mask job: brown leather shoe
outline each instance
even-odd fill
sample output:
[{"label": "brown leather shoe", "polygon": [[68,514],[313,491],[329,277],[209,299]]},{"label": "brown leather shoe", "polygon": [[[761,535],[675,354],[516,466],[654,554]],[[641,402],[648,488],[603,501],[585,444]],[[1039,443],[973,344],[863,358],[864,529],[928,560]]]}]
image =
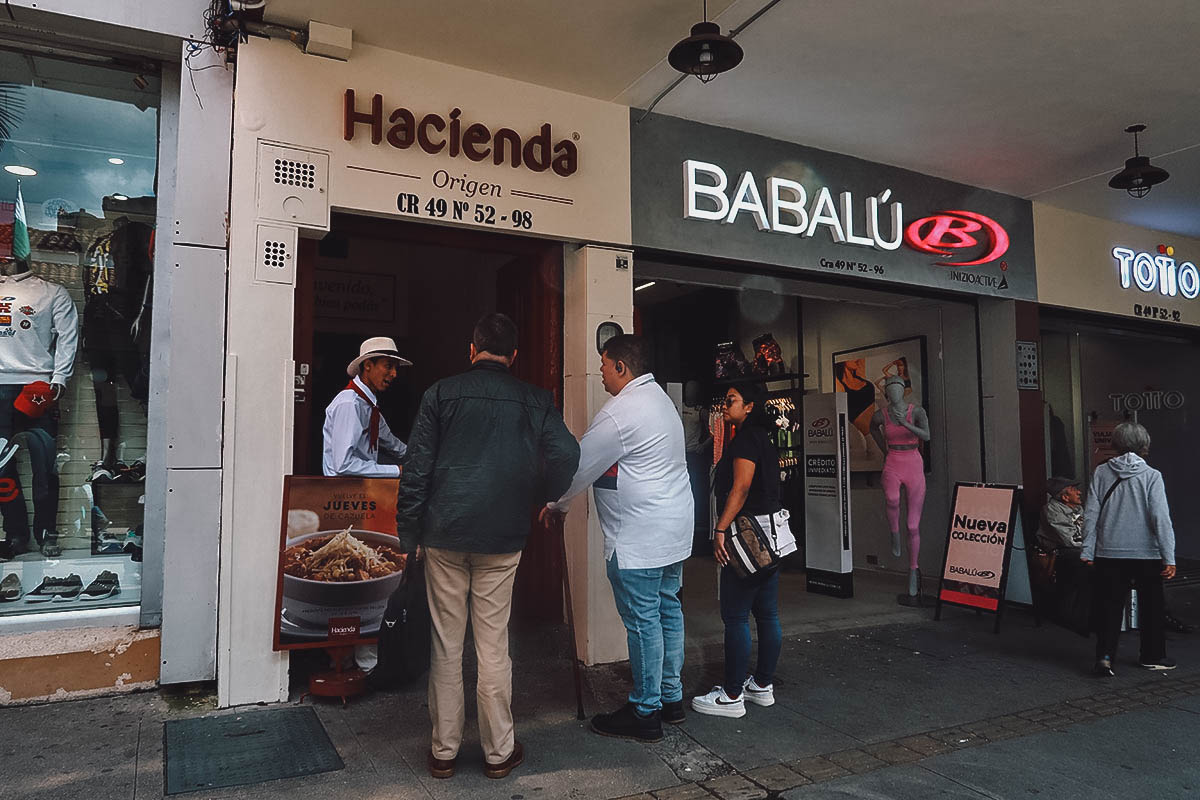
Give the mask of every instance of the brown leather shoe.
[{"label": "brown leather shoe", "polygon": [[430,751],[427,761],[429,773],[433,778],[443,779],[452,777],[454,773],[457,758],[446,760],[435,758]]},{"label": "brown leather shoe", "polygon": [[523,745],[518,741],[516,741],[512,752],[506,760],[497,764],[486,763],[484,771],[488,778],[498,779],[503,778],[509,775],[511,771],[522,764],[524,759]]}]

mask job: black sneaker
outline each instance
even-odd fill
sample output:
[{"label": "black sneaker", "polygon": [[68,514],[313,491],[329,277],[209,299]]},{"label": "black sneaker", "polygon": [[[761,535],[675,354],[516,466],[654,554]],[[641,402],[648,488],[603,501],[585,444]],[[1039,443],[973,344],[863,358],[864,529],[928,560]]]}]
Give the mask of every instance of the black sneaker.
[{"label": "black sneaker", "polygon": [[682,724],[685,720],[685,710],[683,700],[672,702],[663,702],[661,713],[661,718],[663,722],[671,724]]},{"label": "black sneaker", "polygon": [[19,600],[22,595],[20,577],[15,573],[10,573],[0,580],[0,602],[10,602]]},{"label": "black sneaker", "polygon": [[1173,658],[1165,657],[1151,661],[1141,661],[1140,666],[1146,669],[1156,671],[1166,671],[1175,669],[1177,665]]},{"label": "black sneaker", "polygon": [[104,599],[120,593],[119,580],[116,574],[108,570],[103,570],[80,594],[80,600],[85,601],[94,601]]},{"label": "black sneaker", "polygon": [[628,703],[610,714],[596,714],[591,721],[592,730],[602,735],[648,742],[657,742],[663,738],[662,719],[661,712],[657,711],[645,716],[638,713],[632,703]]},{"label": "black sneaker", "polygon": [[1097,660],[1093,670],[1093,674],[1099,677],[1116,677],[1112,667],[1112,662],[1110,657],[1105,656]]},{"label": "black sneaker", "polygon": [[76,574],[72,574],[65,578],[46,576],[34,590],[25,595],[25,602],[32,603],[52,601],[68,601],[78,597],[83,585],[80,576]]}]

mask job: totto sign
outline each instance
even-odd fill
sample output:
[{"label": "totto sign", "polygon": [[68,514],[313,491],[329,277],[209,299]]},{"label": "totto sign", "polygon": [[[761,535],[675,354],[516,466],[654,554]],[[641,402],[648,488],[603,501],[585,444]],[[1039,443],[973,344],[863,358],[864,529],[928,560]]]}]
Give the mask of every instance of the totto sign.
[{"label": "totto sign", "polygon": [[[976,212],[949,209],[914,221],[905,227],[903,203],[893,198],[891,188],[866,197],[861,204],[861,226],[856,218],[854,197],[850,191],[839,192],[836,202],[828,186],[820,186],[812,196],[800,182],[780,177],[767,177],[765,198],[753,173],[744,171],[729,195],[730,179],[724,170],[715,164],[687,159],[684,163],[684,218],[733,224],[743,212],[749,215],[760,231],[812,238],[823,227],[834,242],[894,252],[904,243],[916,251],[942,257],[936,264],[951,267],[970,267],[998,261],[1009,249],[1009,235],[998,222]],[[960,261],[951,260],[956,256],[965,257]]]},{"label": "totto sign", "polygon": [[1112,249],[1112,256],[1117,262],[1121,286],[1126,289],[1134,286],[1146,293],[1158,292],[1167,297],[1181,296],[1187,299],[1194,299],[1200,296],[1200,270],[1190,261],[1179,264],[1169,255],[1135,251],[1125,247],[1117,246]]}]

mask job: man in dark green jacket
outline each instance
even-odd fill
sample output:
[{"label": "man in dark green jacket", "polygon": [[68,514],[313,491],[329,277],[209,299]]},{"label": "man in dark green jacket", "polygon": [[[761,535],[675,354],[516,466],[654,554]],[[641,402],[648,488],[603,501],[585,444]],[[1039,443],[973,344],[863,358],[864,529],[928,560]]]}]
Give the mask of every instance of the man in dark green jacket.
[{"label": "man in dark green jacket", "polygon": [[512,680],[507,641],[513,582],[535,509],[561,496],[568,488],[578,464],[580,447],[566,428],[549,392],[514,378],[508,370],[516,356],[517,330],[512,320],[501,314],[488,314],[477,323],[470,348],[471,370],[435,383],[423,396],[408,446],[398,494],[397,532],[406,550],[423,547],[433,633],[429,701],[433,730],[428,765],[431,776],[448,779],[453,773],[464,726],[462,660],[468,605],[478,659],[478,718],[488,777],[502,778],[523,761],[523,747],[515,739],[511,709]]}]

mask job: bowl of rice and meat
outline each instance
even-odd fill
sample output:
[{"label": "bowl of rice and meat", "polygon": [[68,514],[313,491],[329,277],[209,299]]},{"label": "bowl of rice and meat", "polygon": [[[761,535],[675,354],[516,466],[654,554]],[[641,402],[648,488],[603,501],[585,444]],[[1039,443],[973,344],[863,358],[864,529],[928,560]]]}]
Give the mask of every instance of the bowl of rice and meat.
[{"label": "bowl of rice and meat", "polygon": [[377,628],[386,608],[387,601],[400,583],[406,559],[394,535],[348,528],[341,531],[316,531],[287,541],[283,557],[283,611],[286,618],[296,625],[325,630],[331,617],[359,617],[362,632]]}]

